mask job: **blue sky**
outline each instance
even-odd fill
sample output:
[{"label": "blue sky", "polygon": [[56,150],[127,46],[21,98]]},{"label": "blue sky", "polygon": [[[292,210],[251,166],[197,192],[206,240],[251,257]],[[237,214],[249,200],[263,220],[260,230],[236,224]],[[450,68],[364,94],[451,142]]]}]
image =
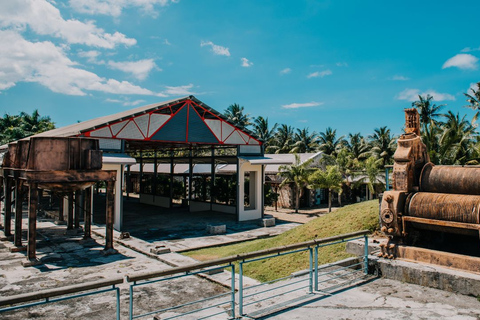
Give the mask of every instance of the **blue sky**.
[{"label": "blue sky", "polygon": [[438,104],[447,104],[444,110],[452,110],[471,119],[473,112],[466,108],[463,93],[480,80],[479,70],[480,44],[478,36],[479,1],[358,1],[166,0],[76,0],[67,1],[18,0],[0,2],[0,112],[12,114],[38,109],[42,115],[49,115],[57,126],[61,126],[191,94],[222,113],[232,103],[241,104],[250,115],[267,117],[271,123],[282,123],[319,132],[331,126],[341,135],[358,132],[367,135],[380,126],[387,126],[396,134],[400,134],[404,120],[403,111],[420,94],[430,93]]}]

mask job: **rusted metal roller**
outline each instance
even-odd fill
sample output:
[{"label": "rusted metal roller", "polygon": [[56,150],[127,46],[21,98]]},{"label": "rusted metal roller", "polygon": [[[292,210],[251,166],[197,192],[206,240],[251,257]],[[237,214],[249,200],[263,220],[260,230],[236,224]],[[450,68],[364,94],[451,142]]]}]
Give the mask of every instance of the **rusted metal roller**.
[{"label": "rusted metal roller", "polygon": [[408,208],[408,216],[430,219],[478,224],[480,223],[480,196],[476,195],[447,194],[445,193],[433,193],[419,192],[414,194],[407,206]]},{"label": "rusted metal roller", "polygon": [[425,192],[447,193],[476,195],[480,195],[480,184],[478,183],[480,180],[480,167],[440,166],[436,166],[431,163],[427,163],[424,167],[421,174],[419,186],[420,186],[420,191]]}]

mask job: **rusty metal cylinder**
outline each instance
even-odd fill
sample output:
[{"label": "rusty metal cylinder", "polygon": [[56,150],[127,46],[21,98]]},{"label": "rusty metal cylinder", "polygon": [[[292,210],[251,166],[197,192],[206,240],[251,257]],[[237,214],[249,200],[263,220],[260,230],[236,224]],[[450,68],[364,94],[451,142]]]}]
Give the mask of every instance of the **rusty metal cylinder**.
[{"label": "rusty metal cylinder", "polygon": [[471,195],[480,195],[480,167],[440,166],[436,166],[431,163],[427,163],[424,167],[421,174],[419,183],[420,191],[425,192],[447,193]]},{"label": "rusty metal cylinder", "polygon": [[462,195],[456,194],[434,193],[419,192],[414,194],[407,205],[408,207],[408,216],[430,219],[467,223],[480,224],[480,196],[476,195]]}]

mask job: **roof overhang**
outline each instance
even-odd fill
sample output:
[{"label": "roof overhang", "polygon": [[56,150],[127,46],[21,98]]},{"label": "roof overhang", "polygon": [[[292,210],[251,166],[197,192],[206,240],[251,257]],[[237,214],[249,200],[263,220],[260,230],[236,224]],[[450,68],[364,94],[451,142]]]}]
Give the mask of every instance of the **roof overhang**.
[{"label": "roof overhang", "polygon": [[248,162],[253,165],[270,165],[274,164],[281,165],[287,165],[292,163],[293,162],[288,160],[282,159],[275,159],[270,157],[262,156],[242,156],[238,158],[245,160]]},{"label": "roof overhang", "polygon": [[103,164],[115,164],[132,165],[137,163],[135,158],[133,158],[123,153],[104,153],[102,157]]}]

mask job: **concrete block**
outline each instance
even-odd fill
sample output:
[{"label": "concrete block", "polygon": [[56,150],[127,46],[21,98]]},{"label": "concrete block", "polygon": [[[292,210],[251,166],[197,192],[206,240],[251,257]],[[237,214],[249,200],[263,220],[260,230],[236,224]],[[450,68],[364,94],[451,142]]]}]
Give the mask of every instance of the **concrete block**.
[{"label": "concrete block", "polygon": [[221,234],[225,234],[226,232],[226,225],[222,224],[224,225],[208,225],[207,228],[207,233],[209,234],[216,235]]},{"label": "concrete block", "polygon": [[150,249],[150,252],[154,254],[162,254],[169,253],[171,252],[170,248],[168,248],[163,245],[156,245],[155,247]]},{"label": "concrete block", "polygon": [[259,225],[263,227],[272,227],[276,225],[276,222],[274,217],[270,218],[265,218],[260,220]]},{"label": "concrete block", "polygon": [[[348,253],[353,254],[359,256],[363,256],[364,254],[364,241],[363,239],[360,239],[356,240],[348,241],[346,245],[346,250]],[[387,243],[387,239],[381,241],[369,239],[368,249],[368,253],[371,254],[375,253],[380,251],[380,243],[383,242]]]}]

